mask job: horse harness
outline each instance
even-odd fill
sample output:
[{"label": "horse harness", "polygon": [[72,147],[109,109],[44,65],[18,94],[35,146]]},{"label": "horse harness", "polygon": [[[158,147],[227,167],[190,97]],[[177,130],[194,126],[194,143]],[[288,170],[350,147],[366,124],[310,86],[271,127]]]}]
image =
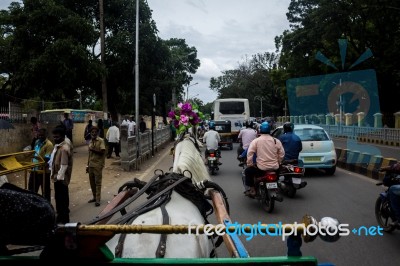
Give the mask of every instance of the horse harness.
[{"label": "horse harness", "polygon": [[[136,199],[144,193],[148,193],[148,201],[140,205],[130,212],[123,215],[109,224],[130,224],[140,215],[156,208],[159,206],[162,214],[162,224],[169,224],[169,216],[165,206],[170,201],[172,192],[174,190],[197,206],[203,217],[207,222],[207,218],[213,211],[212,205],[208,202],[204,193],[200,188],[192,184],[191,178],[177,173],[164,173],[154,176],[148,183],[135,179],[134,182],[128,182],[121,187],[139,187],[140,189],[133,197]],[[157,258],[162,258],[165,256],[166,248],[167,234],[161,234],[159,243],[155,254]],[[122,257],[126,234],[121,234],[115,249],[115,257]],[[126,204],[122,204],[122,205],[106,215],[108,217],[119,211],[127,206]],[[106,218],[105,216],[98,218],[96,221]],[[162,170],[156,170],[155,172],[160,171]]]}]

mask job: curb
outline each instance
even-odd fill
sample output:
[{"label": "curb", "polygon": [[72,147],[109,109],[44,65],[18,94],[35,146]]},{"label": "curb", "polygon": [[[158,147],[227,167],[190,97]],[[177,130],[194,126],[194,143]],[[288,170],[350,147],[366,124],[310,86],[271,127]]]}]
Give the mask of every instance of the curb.
[{"label": "curb", "polygon": [[367,153],[361,153],[358,151],[352,151],[348,149],[335,148],[337,155],[337,166],[342,168],[359,174],[364,175],[372,179],[378,180],[382,180],[384,176],[384,172],[379,172],[379,168],[389,166],[397,162],[396,158],[389,158],[383,157],[379,155],[374,155]]},{"label": "curb", "polygon": [[[160,166],[165,166],[166,162],[163,162],[170,153],[170,149],[167,147],[170,145],[166,145],[164,146],[165,150],[156,161],[152,163],[152,167],[150,167],[140,175],[139,179],[145,181],[147,180],[145,179],[149,179],[153,176],[149,173],[153,172],[153,174],[155,170],[160,169]],[[172,163],[172,160],[171,161]]]},{"label": "curb", "polygon": [[376,138],[362,137],[357,137],[356,139],[361,142],[375,144],[386,145],[396,147],[400,147],[400,142],[398,141],[394,141],[384,140]]}]

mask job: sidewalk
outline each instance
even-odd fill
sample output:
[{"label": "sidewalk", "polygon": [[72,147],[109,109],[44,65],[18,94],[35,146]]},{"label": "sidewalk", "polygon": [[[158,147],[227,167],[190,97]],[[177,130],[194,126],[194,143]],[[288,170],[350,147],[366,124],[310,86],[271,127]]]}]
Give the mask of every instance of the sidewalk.
[{"label": "sidewalk", "polygon": [[[89,179],[86,169],[88,154],[87,146],[85,145],[74,148],[72,176],[69,187],[70,203],[70,221],[83,223],[91,220],[97,216],[115,196],[118,192],[119,187],[128,181],[138,178],[145,181],[151,178],[154,174],[154,170],[160,169],[167,173],[172,165],[173,158],[170,154],[170,149],[174,143],[167,143],[156,152],[154,156],[142,163],[139,170],[129,171],[124,171],[119,164],[119,159],[112,157],[106,160],[105,168],[103,170],[103,175],[100,207],[95,207],[93,203],[87,203],[92,197],[92,193],[90,188]],[[9,182],[23,188],[25,187],[24,180],[24,172],[17,172],[7,176]],[[53,206],[55,207],[53,185],[51,185],[52,189],[51,196]]]}]

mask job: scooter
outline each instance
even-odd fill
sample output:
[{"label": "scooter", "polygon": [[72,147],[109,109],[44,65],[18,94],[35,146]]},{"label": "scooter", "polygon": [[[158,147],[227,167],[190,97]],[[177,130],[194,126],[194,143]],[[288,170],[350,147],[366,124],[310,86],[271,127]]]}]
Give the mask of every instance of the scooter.
[{"label": "scooter", "polygon": [[307,185],[307,181],[302,181],[302,177],[304,176],[305,169],[304,169],[302,161],[296,159],[294,160],[289,160],[283,161],[280,166],[279,173],[279,179],[278,186],[282,192],[284,194],[291,198],[295,196],[297,190],[303,188]]}]

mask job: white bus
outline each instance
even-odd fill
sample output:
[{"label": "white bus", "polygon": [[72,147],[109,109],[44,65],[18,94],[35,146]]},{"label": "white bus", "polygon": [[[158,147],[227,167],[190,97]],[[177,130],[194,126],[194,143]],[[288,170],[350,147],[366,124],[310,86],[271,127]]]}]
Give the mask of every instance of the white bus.
[{"label": "white bus", "polygon": [[243,122],[249,120],[250,116],[249,100],[246,98],[225,98],[223,99],[216,99],[213,104],[213,108],[214,116],[213,120],[229,120],[231,123],[231,133],[238,133],[243,126]]}]

